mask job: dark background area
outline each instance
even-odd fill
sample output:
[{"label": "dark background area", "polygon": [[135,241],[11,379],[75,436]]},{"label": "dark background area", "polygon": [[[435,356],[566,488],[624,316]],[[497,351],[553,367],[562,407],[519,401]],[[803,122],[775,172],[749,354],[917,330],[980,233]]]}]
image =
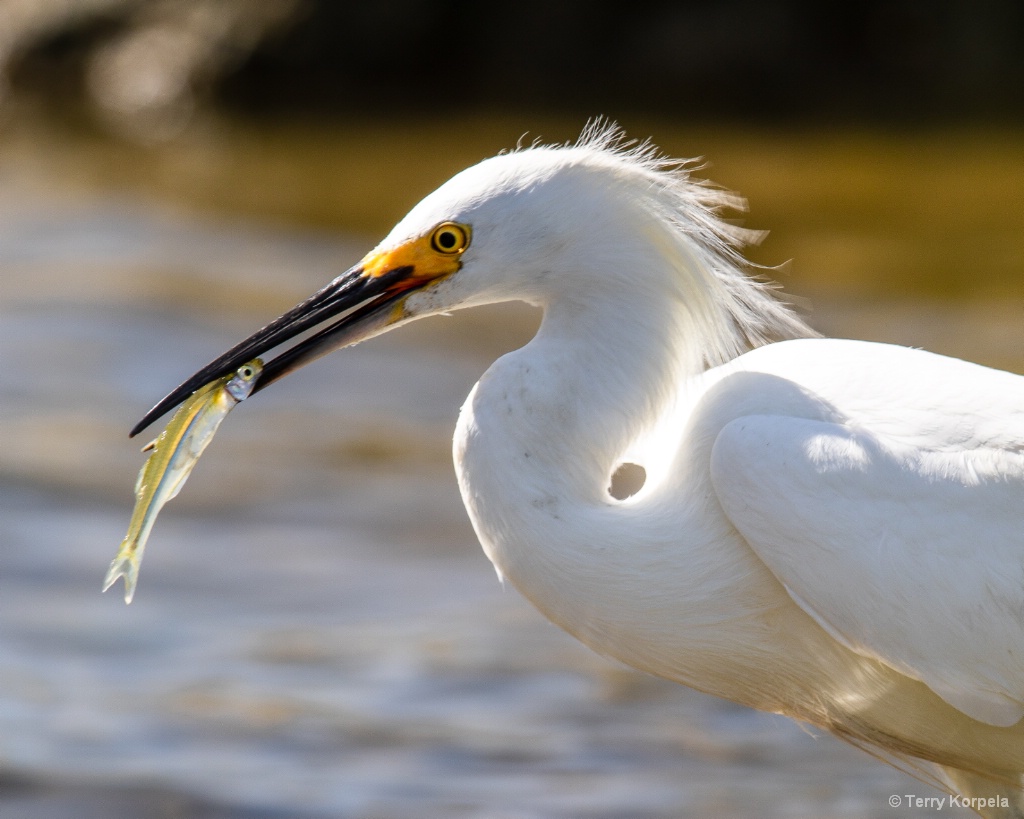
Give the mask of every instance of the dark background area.
[{"label": "dark background area", "polygon": [[398,103],[425,111],[499,105],[591,110],[604,104],[675,115],[774,119],[796,117],[946,118],[972,116],[1015,117],[1024,112],[1024,4],[1013,2],[920,2],[814,3],[801,0],[701,0],[597,4],[580,1],[503,4],[408,0],[351,6],[321,2],[261,46],[231,73],[219,90],[223,98],[251,109],[269,110],[299,106],[328,112]]},{"label": "dark background area", "polygon": [[75,5],[50,0],[0,2],[0,62],[9,96],[42,99],[63,113],[83,107],[105,123],[158,137],[206,107],[260,117],[334,117],[402,111],[434,115],[508,109],[591,114],[608,111],[662,114],[692,120],[721,119],[773,123],[875,121],[930,124],[980,120],[1016,124],[1024,117],[1024,4],[1013,0],[906,0],[829,4],[796,0],[636,0],[627,4],[564,2],[475,3],[462,0],[382,0],[370,3],[340,3],[327,0],[156,0],[83,0]]}]

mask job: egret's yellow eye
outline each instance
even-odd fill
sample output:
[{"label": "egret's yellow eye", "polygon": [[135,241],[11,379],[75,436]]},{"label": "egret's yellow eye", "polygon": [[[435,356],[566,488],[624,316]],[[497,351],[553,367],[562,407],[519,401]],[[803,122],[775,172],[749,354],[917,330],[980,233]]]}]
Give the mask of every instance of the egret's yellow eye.
[{"label": "egret's yellow eye", "polygon": [[468,226],[461,225],[453,222],[446,222],[437,226],[432,233],[430,241],[431,246],[436,252],[447,255],[456,255],[462,253],[468,246],[470,242],[470,232]]}]

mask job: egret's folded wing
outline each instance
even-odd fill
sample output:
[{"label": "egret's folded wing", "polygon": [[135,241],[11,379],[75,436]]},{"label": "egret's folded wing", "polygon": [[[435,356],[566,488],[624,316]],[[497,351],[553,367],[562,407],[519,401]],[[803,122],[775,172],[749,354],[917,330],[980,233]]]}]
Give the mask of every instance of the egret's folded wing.
[{"label": "egret's folded wing", "polygon": [[734,420],[723,429],[713,448],[712,472],[715,489],[730,520],[798,604],[841,643],[925,683],[945,701],[977,720],[1005,727],[1024,717],[1024,457],[1019,452],[997,449],[931,451],[836,424],[779,416],[752,416]]}]

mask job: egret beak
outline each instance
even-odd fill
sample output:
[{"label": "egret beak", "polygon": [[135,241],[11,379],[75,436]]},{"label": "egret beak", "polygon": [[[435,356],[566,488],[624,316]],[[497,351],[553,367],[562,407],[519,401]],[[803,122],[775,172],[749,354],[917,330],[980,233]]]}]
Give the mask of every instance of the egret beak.
[{"label": "egret beak", "polygon": [[437,228],[431,236],[410,241],[392,250],[372,253],[317,292],[211,362],[181,384],[155,405],[129,433],[133,437],[201,387],[308,330],[327,324],[264,365],[263,372],[252,392],[256,393],[285,375],[330,352],[376,334],[403,317],[402,302],[410,293],[458,270],[461,265],[459,258],[468,243],[468,228],[454,226],[465,231],[466,242],[456,250],[436,244]]}]

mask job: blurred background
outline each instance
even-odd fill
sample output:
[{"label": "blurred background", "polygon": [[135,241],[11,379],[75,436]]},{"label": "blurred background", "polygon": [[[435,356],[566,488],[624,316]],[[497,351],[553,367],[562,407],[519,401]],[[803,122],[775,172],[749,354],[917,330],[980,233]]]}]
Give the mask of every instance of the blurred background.
[{"label": "blurred background", "polygon": [[385,0],[365,5],[293,0],[0,0],[0,817],[594,817],[909,817],[933,813],[889,806],[889,795],[938,793],[836,740],[628,671],[581,648],[498,583],[464,516],[450,464],[449,442],[460,402],[491,360],[528,340],[538,316],[512,305],[422,323],[324,360],[238,409],[155,530],[132,608],[98,586],[127,526],[141,454],[125,433],[170,386],[359,259],[410,206],[456,171],[521,140],[570,141],[590,117],[603,114],[676,156],[704,156],[704,175],[750,199],[744,225],[771,232],[753,252],[822,332],[919,346],[1021,372],[1024,356],[1024,5],[1012,0],[811,4],[797,0],[518,4]]}]

